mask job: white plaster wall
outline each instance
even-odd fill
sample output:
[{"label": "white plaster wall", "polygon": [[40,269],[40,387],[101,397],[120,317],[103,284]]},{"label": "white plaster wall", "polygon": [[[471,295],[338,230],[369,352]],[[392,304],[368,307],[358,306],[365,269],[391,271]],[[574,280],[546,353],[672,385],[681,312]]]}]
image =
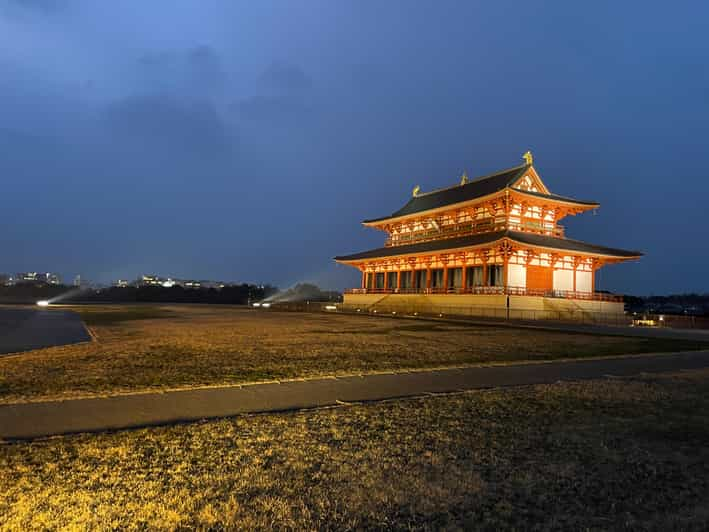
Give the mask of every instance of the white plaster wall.
[{"label": "white plaster wall", "polygon": [[553,290],[562,290],[573,291],[573,270],[554,270],[553,275]]},{"label": "white plaster wall", "polygon": [[576,271],[576,291],[581,292],[592,292],[592,272],[582,271]]},{"label": "white plaster wall", "polygon": [[526,268],[524,265],[516,264],[508,264],[508,268],[509,272],[508,277],[508,286],[515,287],[519,287],[526,288]]}]

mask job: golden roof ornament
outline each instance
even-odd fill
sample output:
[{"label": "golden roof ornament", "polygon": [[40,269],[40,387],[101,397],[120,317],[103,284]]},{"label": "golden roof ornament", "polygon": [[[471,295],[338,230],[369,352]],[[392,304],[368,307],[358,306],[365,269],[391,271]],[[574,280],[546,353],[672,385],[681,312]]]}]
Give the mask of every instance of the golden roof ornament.
[{"label": "golden roof ornament", "polygon": [[415,197],[416,197],[419,195],[420,189],[421,188],[420,185],[416,185],[413,190],[412,192],[412,196]]},{"label": "golden roof ornament", "polygon": [[467,170],[464,170],[463,174],[461,176],[460,180],[460,184],[461,186],[466,184],[469,182],[469,178],[467,172]]},{"label": "golden roof ornament", "polygon": [[525,159],[526,163],[526,164],[531,166],[533,163],[533,156],[531,152],[531,151],[528,150],[528,151],[524,153],[523,158]]}]

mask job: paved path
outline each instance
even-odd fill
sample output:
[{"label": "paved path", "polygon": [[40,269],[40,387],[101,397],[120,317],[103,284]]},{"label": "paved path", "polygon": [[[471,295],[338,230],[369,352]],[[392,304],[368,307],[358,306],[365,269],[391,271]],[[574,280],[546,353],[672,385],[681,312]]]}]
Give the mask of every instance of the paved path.
[{"label": "paved path", "polygon": [[667,327],[639,327],[576,323],[570,322],[560,322],[536,320],[511,320],[507,322],[498,322],[494,324],[505,325],[515,328],[528,328],[605,335],[668,339],[678,339],[705,342],[709,342],[709,329],[683,329]]},{"label": "paved path", "polygon": [[0,307],[0,355],[9,353],[25,351],[58,345],[62,345],[87,341],[91,339],[79,315],[74,312],[66,311]]},{"label": "paved path", "polygon": [[578,380],[602,378],[610,375],[622,376],[703,368],[709,367],[709,350],[662,355],[645,355],[596,360],[480,367],[334,378],[327,378],[157,393],[147,393],[100,398],[8,405],[0,406],[0,439],[27,439],[60,434],[120,429],[230,416],[247,413],[270,412],[329,406],[344,402],[372,401],[411,396],[506,386],[552,383],[562,380]]}]

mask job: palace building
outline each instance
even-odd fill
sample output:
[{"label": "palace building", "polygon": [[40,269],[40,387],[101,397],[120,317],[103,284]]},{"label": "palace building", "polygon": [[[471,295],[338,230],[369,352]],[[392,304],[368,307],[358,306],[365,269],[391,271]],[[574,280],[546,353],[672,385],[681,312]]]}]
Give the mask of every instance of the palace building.
[{"label": "palace building", "polygon": [[425,193],[417,185],[409,202],[391,215],[363,221],[363,225],[384,231],[387,235],[384,247],[334,258],[337,262],[358,268],[361,272],[361,287],[345,291],[344,306],[371,310],[415,312],[442,312],[473,315],[504,315],[522,318],[589,318],[598,315],[623,315],[622,297],[595,292],[595,273],[604,265],[640,258],[641,253],[591,244],[567,238],[560,222],[565,217],[598,208],[598,202],[578,200],[553,194],[548,190],[534,167],[531,153],[527,152],[522,165],[472,180],[464,173],[458,185]]}]

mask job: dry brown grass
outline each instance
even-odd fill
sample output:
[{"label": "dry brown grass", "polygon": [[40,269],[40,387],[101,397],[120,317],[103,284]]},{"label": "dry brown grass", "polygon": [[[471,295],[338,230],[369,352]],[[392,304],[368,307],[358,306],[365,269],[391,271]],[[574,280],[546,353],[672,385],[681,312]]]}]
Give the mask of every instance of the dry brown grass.
[{"label": "dry brown grass", "polygon": [[297,529],[544,529],[597,529],[706,530],[709,525],[709,371],[646,379],[597,381],[488,391],[289,414],[242,417],[214,422],[96,435],[84,435],[0,446],[0,529],[174,529],[178,528]]},{"label": "dry brown grass", "polygon": [[581,357],[697,348],[697,344],[689,342],[601,336],[433,322],[346,315],[264,312],[232,307],[144,305],[76,307],[97,336],[97,342],[49,348],[10,357],[0,357],[0,402],[83,396],[130,391],[239,383],[296,377],[451,366],[480,363]]}]

